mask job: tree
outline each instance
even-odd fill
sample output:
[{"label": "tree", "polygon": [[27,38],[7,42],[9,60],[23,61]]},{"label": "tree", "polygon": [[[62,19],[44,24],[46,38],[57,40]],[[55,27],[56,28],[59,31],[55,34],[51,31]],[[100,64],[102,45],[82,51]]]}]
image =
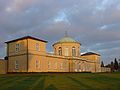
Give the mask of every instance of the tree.
[{"label": "tree", "polygon": [[120,58],[119,61],[119,69],[118,69],[120,72]]},{"label": "tree", "polygon": [[101,67],[104,67],[104,63],[105,62],[101,61]]},{"label": "tree", "polygon": [[120,64],[119,62],[119,66],[118,70],[120,71]]},{"label": "tree", "polygon": [[114,64],[114,69],[117,70],[118,70],[119,66],[117,59],[115,57]]},{"label": "tree", "polygon": [[111,64],[107,64],[105,67],[111,68]]},{"label": "tree", "polygon": [[111,65],[111,71],[114,72],[114,64],[112,60]]}]

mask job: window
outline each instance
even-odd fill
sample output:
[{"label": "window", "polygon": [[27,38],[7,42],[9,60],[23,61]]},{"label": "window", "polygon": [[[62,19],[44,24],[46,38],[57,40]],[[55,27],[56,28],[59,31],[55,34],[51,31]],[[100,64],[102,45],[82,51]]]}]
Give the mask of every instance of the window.
[{"label": "window", "polygon": [[78,47],[78,56],[80,56],[80,47]]},{"label": "window", "polygon": [[79,70],[78,69],[78,65],[76,61],[75,63],[75,71]]},{"label": "window", "polygon": [[65,56],[69,56],[69,49],[67,48],[65,48]]},{"label": "window", "polygon": [[60,69],[63,69],[63,63],[60,64]]},{"label": "window", "polygon": [[79,65],[78,70],[79,68],[79,72],[81,72],[81,63],[77,64]]},{"label": "window", "polygon": [[18,44],[20,43],[16,44],[15,49],[15,50],[17,53],[20,49],[20,44]]},{"label": "window", "polygon": [[15,69],[19,69],[19,66],[18,61],[15,61]]},{"label": "window", "polygon": [[57,69],[57,62],[55,62],[54,67],[54,69]]},{"label": "window", "polygon": [[36,69],[39,69],[39,62],[40,61],[36,60],[36,64],[34,65],[36,65]]},{"label": "window", "polygon": [[51,64],[49,60],[48,62],[48,69],[52,68],[51,67]]},{"label": "window", "polygon": [[39,51],[39,43],[36,43],[36,51]]},{"label": "window", "polygon": [[56,48],[54,48],[54,52],[56,55]]},{"label": "window", "polygon": [[58,50],[58,55],[62,56],[62,48],[60,46]]},{"label": "window", "polygon": [[76,51],[75,47],[72,47],[72,56],[76,56]]}]

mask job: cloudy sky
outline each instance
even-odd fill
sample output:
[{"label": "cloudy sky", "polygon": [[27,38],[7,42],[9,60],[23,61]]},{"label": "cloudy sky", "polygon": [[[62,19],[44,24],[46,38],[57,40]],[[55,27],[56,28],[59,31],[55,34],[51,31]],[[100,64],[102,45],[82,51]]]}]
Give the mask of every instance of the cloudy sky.
[{"label": "cloudy sky", "polygon": [[120,0],[0,0],[0,49],[1,53],[0,54],[0,58],[3,58],[5,55],[5,46],[4,42],[10,40],[24,36],[29,35],[37,37],[43,39],[48,40],[47,51],[51,52],[52,51],[52,47],[51,45],[56,41],[63,37],[66,30],[68,32],[70,36],[81,42],[82,46],[81,47],[81,52],[92,51],[100,53],[102,56],[102,60],[106,63],[108,63],[116,57],[116,58],[120,58]]}]

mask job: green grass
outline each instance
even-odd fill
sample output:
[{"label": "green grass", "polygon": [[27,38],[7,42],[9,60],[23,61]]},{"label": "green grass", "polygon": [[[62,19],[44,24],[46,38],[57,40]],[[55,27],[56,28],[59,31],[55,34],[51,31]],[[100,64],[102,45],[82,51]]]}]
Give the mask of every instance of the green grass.
[{"label": "green grass", "polygon": [[14,74],[4,75],[0,75],[0,90],[120,90],[120,73],[101,73],[97,74],[87,73],[75,73],[73,74],[69,73],[65,74],[61,73],[62,74]]}]

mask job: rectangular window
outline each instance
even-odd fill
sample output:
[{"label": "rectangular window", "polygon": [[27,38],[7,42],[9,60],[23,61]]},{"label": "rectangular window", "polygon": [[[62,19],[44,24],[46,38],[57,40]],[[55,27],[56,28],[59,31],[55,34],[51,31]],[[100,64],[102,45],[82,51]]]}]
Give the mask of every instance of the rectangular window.
[{"label": "rectangular window", "polygon": [[52,68],[51,67],[51,64],[49,60],[48,62],[48,69]]},{"label": "rectangular window", "polygon": [[36,60],[36,64],[34,65],[36,65],[36,69],[39,69],[39,62],[40,61]]},{"label": "rectangular window", "polygon": [[15,61],[15,69],[19,69],[19,66],[18,61]]},{"label": "rectangular window", "polygon": [[39,43],[36,43],[36,51],[39,51]]},{"label": "rectangular window", "polygon": [[63,63],[60,64],[60,69],[63,69]]},{"label": "rectangular window", "polygon": [[15,47],[15,51],[18,52],[20,51],[20,44],[18,42]]},{"label": "rectangular window", "polygon": [[67,48],[65,48],[65,56],[69,56],[69,49]]},{"label": "rectangular window", "polygon": [[57,69],[57,62],[55,62],[54,67],[54,69]]}]

